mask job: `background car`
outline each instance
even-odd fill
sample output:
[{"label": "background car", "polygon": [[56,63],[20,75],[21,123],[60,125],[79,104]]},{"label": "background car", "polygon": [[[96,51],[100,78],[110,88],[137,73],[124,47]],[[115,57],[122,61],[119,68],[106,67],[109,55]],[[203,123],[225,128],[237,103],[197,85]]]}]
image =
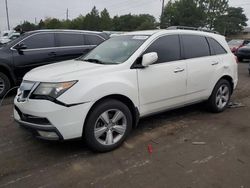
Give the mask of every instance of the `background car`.
[{"label": "background car", "polygon": [[5,44],[19,37],[20,35],[21,34],[17,32],[13,32],[11,33],[7,36],[5,36],[0,38],[0,45]]},{"label": "background car", "polygon": [[232,41],[231,39],[228,43],[229,46],[232,52],[233,53],[234,53],[241,47],[247,45],[250,41],[250,39],[248,40],[234,39]]},{"label": "background car", "polygon": [[235,55],[237,56],[238,60],[239,61],[241,62],[245,59],[250,59],[250,43],[245,46],[241,47],[236,51]]},{"label": "background car", "polygon": [[87,53],[95,47],[104,41],[109,38],[107,34],[99,32],[86,31],[74,30],[39,30],[37,31],[33,31],[23,34],[18,38],[4,45],[0,49],[0,98],[4,96],[11,86],[16,85],[20,83],[25,73],[36,67],[43,65],[54,63],[59,61],[73,59]]}]

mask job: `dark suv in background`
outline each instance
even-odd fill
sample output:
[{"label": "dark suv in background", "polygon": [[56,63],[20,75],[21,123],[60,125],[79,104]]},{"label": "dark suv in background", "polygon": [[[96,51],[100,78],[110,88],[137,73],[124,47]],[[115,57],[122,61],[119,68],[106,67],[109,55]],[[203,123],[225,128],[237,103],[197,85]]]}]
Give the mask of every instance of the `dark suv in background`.
[{"label": "dark suv in background", "polygon": [[57,62],[59,61],[73,59],[85,54],[104,41],[109,38],[107,34],[100,32],[85,31],[75,30],[39,30],[25,33],[15,40],[4,45],[0,49],[0,98],[4,96],[11,87],[20,83],[23,77],[27,72],[36,67]]}]

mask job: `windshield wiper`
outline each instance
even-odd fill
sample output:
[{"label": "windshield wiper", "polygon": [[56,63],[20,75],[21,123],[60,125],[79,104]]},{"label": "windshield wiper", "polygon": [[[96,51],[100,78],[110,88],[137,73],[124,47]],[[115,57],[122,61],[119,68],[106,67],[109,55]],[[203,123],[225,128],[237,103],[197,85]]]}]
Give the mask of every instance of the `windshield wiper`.
[{"label": "windshield wiper", "polygon": [[91,62],[99,64],[107,64],[101,61],[102,60],[95,59],[82,59],[85,61]]}]

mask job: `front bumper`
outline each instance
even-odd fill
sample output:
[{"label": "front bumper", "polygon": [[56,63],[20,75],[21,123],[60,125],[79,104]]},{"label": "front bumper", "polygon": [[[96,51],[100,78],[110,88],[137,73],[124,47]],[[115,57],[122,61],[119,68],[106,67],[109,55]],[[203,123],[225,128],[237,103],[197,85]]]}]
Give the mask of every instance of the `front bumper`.
[{"label": "front bumper", "polygon": [[31,132],[34,133],[32,134],[38,138],[45,140],[52,140],[61,141],[65,139],[63,137],[57,129],[52,127],[50,128],[42,127],[38,125],[32,124],[25,122],[16,120],[16,121],[21,127],[25,128]]},{"label": "front bumper", "polygon": [[16,97],[13,104],[15,104],[14,111],[14,117],[15,121],[22,126],[30,130],[39,138],[49,140],[64,140],[78,138],[82,136],[84,122],[88,112],[91,107],[92,103],[85,103],[70,107],[66,107],[46,100],[33,100],[29,99],[24,102],[18,102]]}]

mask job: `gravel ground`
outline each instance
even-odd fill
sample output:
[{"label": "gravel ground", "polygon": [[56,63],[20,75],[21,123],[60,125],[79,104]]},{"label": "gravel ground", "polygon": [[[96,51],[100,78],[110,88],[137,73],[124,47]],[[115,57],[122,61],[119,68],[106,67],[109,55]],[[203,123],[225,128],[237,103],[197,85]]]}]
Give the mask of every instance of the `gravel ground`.
[{"label": "gravel ground", "polygon": [[[21,128],[13,121],[12,108],[13,95],[4,101],[4,106],[0,108],[0,187],[49,187],[53,188],[58,187],[142,187],[201,188],[245,188],[250,187],[250,94],[250,80],[247,69],[247,63],[240,63],[239,68],[239,84],[232,101],[241,103],[245,106],[238,108],[230,108],[222,114],[212,114],[205,111],[202,105],[196,105],[160,114],[140,120],[139,126],[119,149],[105,154],[97,154],[90,151],[82,141],[69,141],[62,143],[41,141],[36,139],[29,133]],[[150,144],[153,149],[152,153],[147,152]]]}]

